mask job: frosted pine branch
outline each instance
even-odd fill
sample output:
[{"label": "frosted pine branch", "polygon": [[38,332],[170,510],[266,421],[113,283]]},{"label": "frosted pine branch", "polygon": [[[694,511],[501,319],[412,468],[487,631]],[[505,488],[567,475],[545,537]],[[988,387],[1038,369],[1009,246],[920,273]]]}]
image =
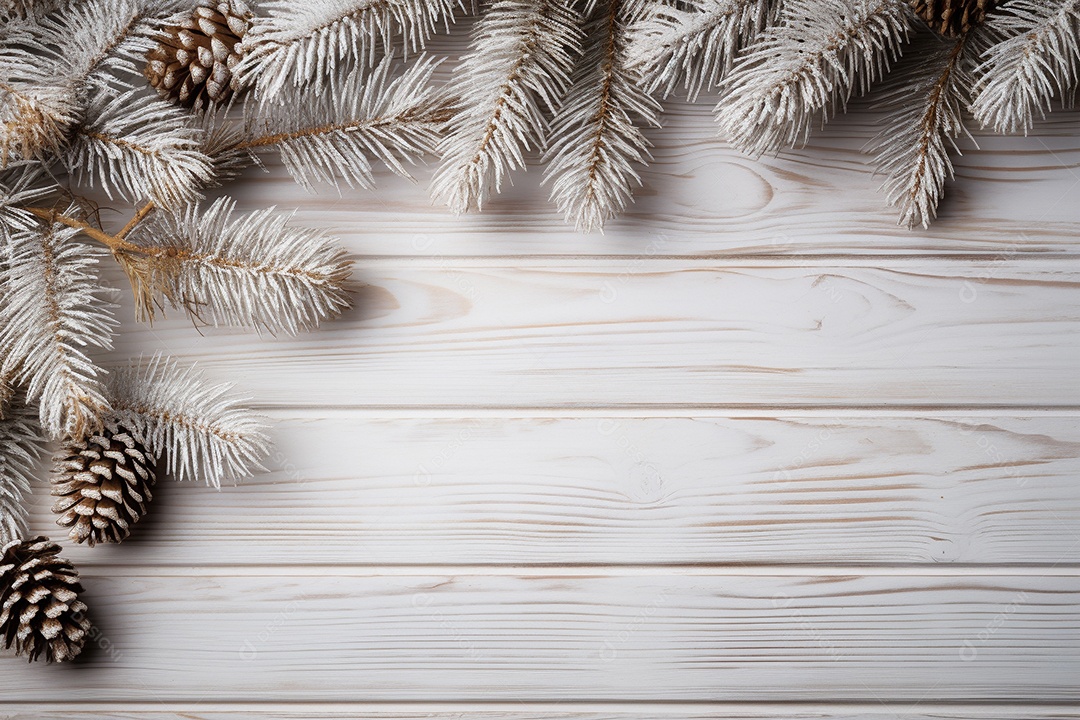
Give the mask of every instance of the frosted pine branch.
[{"label": "frosted pine branch", "polygon": [[8,396],[6,401],[0,397],[0,545],[23,536],[26,529],[28,510],[26,499],[29,495],[35,468],[35,461],[39,457],[44,440],[36,418],[37,413],[17,399],[10,397],[11,393],[4,389],[4,381],[0,378],[0,396]]},{"label": "frosted pine branch", "polygon": [[53,192],[57,189],[53,183],[44,181],[44,170],[38,162],[21,161],[11,164],[0,172],[0,250],[5,251],[0,256],[0,266],[5,261],[10,232],[18,230],[27,230],[37,227],[37,220],[25,208]]},{"label": "frosted pine branch", "polygon": [[54,10],[66,0],[0,0],[0,18],[9,18],[23,20],[36,18]]},{"label": "frosted pine branch", "polygon": [[236,179],[244,169],[257,162],[257,157],[250,151],[241,147],[247,136],[241,123],[230,118],[229,106],[216,108],[212,107],[200,114],[200,129],[201,141],[199,150],[209,160],[211,167],[211,179],[207,186],[215,187]]},{"label": "frosted pine branch", "polygon": [[571,88],[557,113],[550,132],[552,141],[544,156],[548,166],[544,181],[551,186],[551,198],[568,219],[582,232],[597,229],[624,209],[632,197],[632,186],[641,182],[634,166],[646,164],[649,159],[648,143],[639,125],[658,125],[659,105],[636,82],[636,76],[627,66],[627,28],[639,17],[638,4],[631,0],[612,0],[600,8],[586,28],[587,48],[574,73]]},{"label": "frosted pine branch", "polygon": [[115,322],[109,305],[103,298],[107,292],[100,284],[96,268],[104,251],[73,239],[78,231],[58,224],[47,224],[28,230],[18,230],[12,233],[7,263],[0,271],[0,285],[7,290],[4,300],[4,322],[0,330],[0,350],[3,356],[3,371],[25,388],[29,400],[38,404],[42,427],[52,438],[68,435],[80,436],[99,425],[102,412],[108,407],[101,383],[103,372],[86,352],[87,348],[110,349]]},{"label": "frosted pine branch", "polygon": [[435,150],[450,112],[447,99],[436,96],[429,83],[437,62],[424,58],[410,65],[400,77],[391,78],[392,61],[387,57],[369,76],[354,70],[336,83],[337,91],[314,96],[307,92],[284,105],[264,107],[266,114],[257,127],[248,132],[254,136],[239,146],[250,151],[277,149],[287,170],[299,184],[310,190],[317,182],[337,185],[339,177],[347,186],[374,187],[372,160],[381,162],[398,175],[409,177],[406,165]]},{"label": "frosted pine branch", "polygon": [[0,49],[0,166],[6,166],[12,159],[41,157],[50,152],[56,153],[64,144],[67,130],[78,118],[81,109],[79,101],[71,85],[55,84],[55,58],[50,57],[50,50],[32,45],[33,50],[25,48],[34,41],[27,33],[18,33],[17,46],[11,37]]},{"label": "frosted pine branch", "polygon": [[0,163],[6,164],[10,157],[37,158],[59,153],[66,143],[69,130],[79,120],[92,87],[110,84],[130,87],[118,74],[137,75],[157,22],[184,5],[185,0],[86,0],[79,3],[70,3],[61,11],[46,15],[38,21],[26,23],[0,47]]},{"label": "frosted pine branch", "polygon": [[975,69],[977,80],[972,112],[980,123],[1002,133],[1031,130],[1036,115],[1042,117],[1055,99],[1065,101],[1076,91],[1080,69],[1080,0],[1013,0],[988,17],[986,28],[996,41],[985,54],[983,62]]},{"label": "frosted pine branch", "polygon": [[80,125],[63,160],[69,171],[79,184],[98,185],[112,198],[115,194],[132,203],[151,201],[164,208],[178,208],[193,200],[201,187],[210,182],[213,176],[210,161],[200,150],[200,131],[190,124],[187,116],[174,106],[156,97],[129,91],[118,94],[100,92],[89,105],[84,123]]},{"label": "frosted pine branch", "polygon": [[661,91],[664,96],[670,95],[681,83],[693,102],[702,90],[716,87],[722,77],[733,67],[736,56],[745,47],[769,24],[774,23],[781,7],[781,0],[689,0],[678,7],[657,3],[651,5],[642,19],[631,28],[627,63],[642,75],[648,89],[653,92]]},{"label": "frosted pine branch", "polygon": [[456,0],[307,0],[300,2],[277,0],[263,4],[269,15],[254,18],[242,45],[245,56],[235,71],[243,84],[255,86],[258,95],[263,101],[276,100],[288,88],[320,83],[339,77],[353,69],[363,70],[376,65],[378,53],[391,54],[395,38],[403,38],[406,51],[418,52],[438,25],[451,22],[455,7],[461,7]]},{"label": "frosted pine branch", "polygon": [[784,145],[797,146],[806,142],[814,122],[823,121],[837,104],[843,104],[855,91],[864,92],[872,82],[884,74],[906,38],[913,12],[903,0],[790,0],[784,4],[781,24],[764,31],[737,63],[722,85],[722,95],[715,111],[722,135],[738,148],[752,155],[777,152]]},{"label": "frosted pine branch", "polygon": [[509,172],[524,167],[524,153],[543,145],[546,127],[545,112],[552,112],[567,90],[573,65],[581,51],[580,15],[564,0],[499,0],[484,13],[474,32],[472,44],[451,86],[460,104],[439,151],[445,161],[433,181],[432,194],[457,213],[480,208],[492,189],[498,193]]},{"label": "frosted pine branch", "polygon": [[274,207],[233,218],[234,202],[225,198],[216,201],[203,212],[195,205],[180,213],[160,213],[137,227],[130,240],[138,249],[121,250],[117,255],[132,282],[141,315],[149,320],[165,301],[188,312],[194,319],[215,324],[236,325],[292,334],[311,328],[338,315],[350,304],[343,285],[350,271],[344,252],[333,239],[318,230],[292,227],[287,216],[275,214]]},{"label": "frosted pine branch", "polygon": [[165,469],[179,481],[195,480],[217,487],[225,480],[247,477],[262,469],[262,464],[270,450],[263,419],[244,406],[243,399],[232,395],[230,385],[208,383],[196,369],[181,367],[171,359],[156,356],[144,367],[133,367],[116,372],[111,379],[110,387],[115,419],[152,453],[165,459]]},{"label": "frosted pine branch", "polygon": [[956,151],[956,139],[967,132],[963,124],[962,111],[966,102],[966,88],[970,87],[970,67],[977,54],[969,37],[964,36],[947,44],[934,40],[934,47],[919,48],[913,55],[917,62],[909,62],[897,74],[880,103],[889,109],[880,132],[868,146],[880,173],[886,176],[882,189],[886,192],[889,202],[900,209],[900,223],[910,227],[916,225],[929,226],[943,193],[945,180],[952,177],[953,167],[949,154],[950,147]]},{"label": "frosted pine branch", "polygon": [[192,6],[191,0],[83,0],[68,3],[63,10],[44,17],[37,32],[40,44],[54,48],[60,59],[57,76],[70,83],[82,94],[90,88],[80,85],[88,80],[97,85],[111,84],[127,89],[132,88],[131,78],[141,79],[146,51],[150,49],[161,26],[170,24],[173,15],[184,12]]}]

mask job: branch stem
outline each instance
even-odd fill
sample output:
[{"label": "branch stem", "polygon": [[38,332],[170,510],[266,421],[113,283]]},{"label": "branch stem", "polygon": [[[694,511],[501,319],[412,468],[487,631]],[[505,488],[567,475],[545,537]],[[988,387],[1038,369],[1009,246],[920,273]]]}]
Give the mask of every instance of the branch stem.
[{"label": "branch stem", "polygon": [[47,221],[60,223],[78,230],[86,236],[107,246],[114,252],[125,252],[144,253],[144,248],[127,241],[120,235],[114,236],[99,229],[82,220],[64,215],[48,208],[30,207],[25,209],[32,214]]},{"label": "branch stem", "polygon": [[140,208],[126,225],[117,233],[116,238],[122,240],[151,212],[156,208],[154,201],[150,201]]}]

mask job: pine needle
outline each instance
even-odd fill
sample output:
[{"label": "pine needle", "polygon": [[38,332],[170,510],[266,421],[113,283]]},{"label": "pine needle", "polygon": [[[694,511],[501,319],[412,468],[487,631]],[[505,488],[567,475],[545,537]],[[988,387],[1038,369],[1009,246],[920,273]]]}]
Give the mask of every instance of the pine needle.
[{"label": "pine needle", "polygon": [[755,156],[775,152],[785,145],[797,146],[805,143],[815,122],[825,120],[837,104],[844,104],[854,91],[863,92],[888,69],[907,33],[913,14],[904,0],[789,0],[784,4],[781,23],[766,30],[739,60],[721,85],[722,95],[715,111],[721,134],[740,150]]},{"label": "pine needle", "polygon": [[363,70],[376,65],[378,51],[391,55],[395,38],[403,38],[406,52],[418,52],[436,27],[452,20],[455,7],[461,7],[456,0],[307,0],[300,2],[289,0],[273,0],[261,6],[269,14],[254,18],[243,42],[244,58],[235,71],[243,85],[254,85],[261,101],[276,100],[289,87],[313,85],[322,90],[335,89],[331,81],[353,70]]},{"label": "pine needle", "polygon": [[66,5],[62,11],[52,13],[32,22],[25,22],[8,36],[0,50],[0,166],[15,158],[38,159],[61,153],[73,124],[81,120],[84,107],[91,95],[105,86],[133,89],[131,81],[122,78],[141,77],[140,69],[158,22],[185,6],[186,0],[86,0]]},{"label": "pine needle", "polygon": [[192,206],[179,213],[159,213],[137,227],[129,241],[140,248],[138,252],[123,250],[116,254],[132,281],[141,317],[150,321],[165,302],[188,312],[194,320],[220,325],[246,326],[275,333],[297,334],[339,315],[350,303],[343,286],[351,270],[344,253],[334,240],[319,230],[291,227],[288,216],[279,215],[271,208],[232,218],[235,202],[222,197],[202,212],[198,206]]},{"label": "pine needle", "polygon": [[11,160],[40,158],[50,153],[56,153],[65,143],[67,130],[78,118],[81,108],[78,98],[70,85],[55,84],[55,59],[48,48],[39,47],[28,32],[20,32],[0,47],[0,167],[6,166]]},{"label": "pine needle", "polygon": [[[0,546],[23,536],[27,528],[28,508],[27,499],[31,491],[31,482],[34,477],[35,462],[40,455],[44,441],[37,420],[37,413],[17,399],[12,398],[6,401],[0,401]],[[0,379],[0,395],[8,395],[3,383]]]},{"label": "pine needle", "polygon": [[731,69],[739,52],[751,43],[766,26],[776,21],[781,5],[780,0],[688,0],[677,7],[658,2],[652,4],[643,18],[630,29],[628,64],[641,74],[648,90],[668,96],[681,84],[686,90],[691,101],[695,101],[702,90],[714,88]]},{"label": "pine needle", "polygon": [[80,436],[99,426],[102,413],[108,406],[101,383],[103,372],[86,352],[86,348],[111,349],[115,321],[98,278],[97,265],[104,253],[100,248],[72,240],[78,231],[58,223],[12,232],[6,266],[0,269],[0,286],[6,291],[2,308],[5,315],[0,332],[3,372],[25,388],[28,399],[39,404],[41,425],[51,437]]},{"label": "pine needle", "polygon": [[562,0],[499,0],[486,11],[474,31],[472,44],[450,86],[460,105],[439,151],[445,161],[432,182],[432,194],[458,214],[481,208],[493,188],[498,193],[510,173],[525,166],[525,153],[544,145],[546,126],[545,112],[552,112],[568,88],[573,63],[581,51],[580,15]]},{"label": "pine needle", "polygon": [[394,62],[387,57],[369,75],[358,71],[349,72],[336,82],[337,92],[313,96],[306,91],[284,105],[263,107],[265,114],[249,132],[250,137],[237,147],[255,152],[267,149],[277,149],[286,168],[296,181],[310,191],[316,183],[327,183],[337,187],[339,179],[349,186],[372,188],[374,184],[372,160],[381,162],[398,175],[410,177],[405,165],[435,151],[450,113],[449,101],[436,95],[429,83],[438,62],[423,57],[395,78],[390,77]]},{"label": "pine needle", "polygon": [[37,227],[37,221],[33,215],[24,209],[58,189],[54,183],[45,181],[44,167],[39,163],[28,161],[20,161],[11,164],[0,172],[0,249],[4,250],[5,254],[0,255],[0,265],[4,262],[8,243],[10,239],[9,233],[16,230],[27,230]]},{"label": "pine needle", "polygon": [[109,383],[115,418],[152,453],[165,459],[165,470],[181,481],[201,481],[218,488],[223,481],[247,477],[262,469],[262,464],[269,452],[269,440],[265,432],[265,421],[243,405],[244,400],[231,394],[232,385],[208,383],[196,369],[180,367],[175,361],[158,355],[143,367],[132,367],[115,372]]},{"label": "pine needle", "polygon": [[544,160],[549,164],[543,181],[551,187],[551,197],[567,219],[583,232],[602,228],[605,222],[622,211],[632,198],[632,186],[641,182],[635,166],[646,164],[650,158],[647,141],[639,126],[643,124],[658,126],[659,104],[636,83],[636,76],[627,66],[627,28],[640,17],[640,4],[630,0],[610,0],[601,7],[586,27],[587,47],[574,73],[571,88],[555,116],[550,135],[553,141],[547,149]]},{"label": "pine needle", "polygon": [[458,214],[481,207],[493,188],[498,193],[510,172],[525,167],[524,154],[545,144],[546,124],[545,113],[553,112],[568,88],[574,63],[581,52],[580,15],[564,0],[500,0],[487,9],[476,26],[470,51],[466,54],[451,86],[460,108],[452,120],[439,152],[445,161],[433,181],[432,194]]},{"label": "pine needle", "polygon": [[1080,0],[1013,0],[987,18],[986,29],[995,40],[974,72],[977,78],[972,112],[981,125],[1002,133],[1027,132],[1032,128],[1036,115],[1043,117],[1055,99],[1066,103],[1077,87],[1080,70]]},{"label": "pine needle", "polygon": [[966,102],[966,89],[970,87],[972,58],[977,55],[968,35],[951,42],[933,41],[932,45],[916,49],[912,56],[916,62],[906,62],[890,79],[890,86],[879,103],[891,111],[885,116],[881,132],[867,145],[879,170],[886,178],[882,188],[891,204],[900,207],[900,225],[929,227],[944,191],[944,184],[953,174],[953,165],[949,155],[950,147],[957,152],[956,139],[962,134],[968,135],[963,123],[962,111]]},{"label": "pine needle", "polygon": [[200,150],[200,131],[191,125],[187,115],[171,104],[153,96],[128,91],[118,94],[100,93],[92,100],[63,160],[76,182],[92,187],[97,183],[111,199],[115,194],[131,203],[153,202],[163,208],[179,208],[195,199],[200,188],[210,182],[213,176],[210,161]]}]

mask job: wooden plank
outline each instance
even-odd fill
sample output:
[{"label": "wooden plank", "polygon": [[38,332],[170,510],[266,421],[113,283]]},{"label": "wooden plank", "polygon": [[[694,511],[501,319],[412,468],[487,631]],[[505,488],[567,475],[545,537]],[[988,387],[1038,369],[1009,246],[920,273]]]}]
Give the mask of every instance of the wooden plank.
[{"label": "wooden plank", "polygon": [[[1080,530],[1080,427],[1078,417],[880,418],[790,417],[382,418],[343,413],[319,420],[318,415],[280,420],[273,433],[277,445],[269,473],[221,490],[159,483],[150,515],[123,546],[71,547],[65,553],[82,566],[241,564],[531,564],[954,563],[1073,563]],[[36,487],[32,531],[57,536],[46,485]]]},{"label": "wooden plank", "polygon": [[238,380],[264,404],[276,406],[422,406],[767,405],[772,406],[965,405],[1074,407],[1080,403],[1080,273],[1067,263],[892,261],[889,269],[831,262],[790,267],[753,264],[724,267],[655,261],[643,269],[615,262],[513,268],[376,264],[359,267],[357,308],[319,332],[277,341],[234,330],[198,332],[182,317],[158,323],[150,332],[131,326],[117,339],[116,361],[160,350],[200,362],[219,377]]},{"label": "wooden plank", "polygon": [[290,704],[286,706],[213,704],[201,702],[176,705],[176,709],[166,710],[161,703],[136,704],[137,710],[126,704],[109,704],[108,709],[79,707],[58,710],[55,705],[37,704],[21,705],[18,710],[0,713],[1,720],[215,720],[355,720],[360,717],[369,720],[526,720],[780,720],[965,720],[1078,720],[1080,711],[1061,706],[967,705],[934,706],[928,703],[892,705],[888,704],[828,706],[773,704],[726,704],[704,709],[700,704],[657,704],[633,703],[607,710],[597,710],[595,706],[575,711],[563,703],[544,705],[514,703],[515,708],[506,710],[491,709],[493,705],[421,704],[410,710],[389,709],[383,704]]},{"label": "wooden plank", "polygon": [[285,575],[263,570],[214,575],[111,570],[85,579],[99,647],[79,662],[45,671],[12,657],[0,658],[0,697],[35,703],[63,688],[64,701],[268,702],[641,700],[874,702],[1017,701],[1063,702],[1080,700],[1080,576],[994,576],[978,577],[763,575],[721,576],[687,574],[498,576],[488,575],[383,576],[333,572],[313,566]]},{"label": "wooden plank", "polygon": [[[645,131],[654,145],[652,164],[641,171],[643,186],[625,215],[609,224],[604,234],[582,235],[564,223],[541,183],[543,168],[532,152],[529,169],[513,175],[513,184],[488,202],[483,213],[455,217],[432,201],[427,187],[437,159],[415,169],[416,184],[377,170],[377,188],[374,192],[322,187],[317,195],[304,195],[272,156],[267,156],[269,173],[253,171],[227,189],[249,210],[275,204],[288,209],[299,207],[297,221],[336,231],[356,254],[411,257],[596,255],[625,257],[835,254],[893,254],[982,253],[993,257],[1080,251],[1076,227],[1080,161],[1079,110],[1055,110],[1026,137],[1004,137],[976,130],[975,142],[961,141],[964,155],[955,157],[957,180],[948,183],[939,218],[929,230],[898,227],[895,210],[887,206],[869,157],[860,150],[880,129],[869,99],[854,99],[848,112],[814,133],[807,148],[783,151],[778,157],[752,159],[732,149],[718,137],[711,110],[716,99],[705,94],[696,105],[675,98],[665,102],[664,127]],[[449,58],[438,75],[445,81],[467,42],[468,21],[452,36],[433,39],[432,54]]]},{"label": "wooden plank", "polygon": [[[471,256],[605,256],[641,259],[659,256],[692,257],[914,254],[980,254],[992,258],[1080,252],[1075,209],[1080,196],[1080,109],[1056,109],[1027,136],[1006,137],[975,130],[975,143],[961,139],[962,155],[955,155],[956,179],[948,183],[938,219],[928,230],[898,227],[896,210],[887,206],[869,157],[860,150],[880,129],[872,99],[853,99],[848,112],[815,131],[806,148],[784,150],[778,156],[753,159],[730,148],[718,135],[711,111],[715,98],[706,94],[694,105],[679,99],[666,100],[662,128],[644,130],[652,145],[653,163],[640,171],[643,186],[625,215],[608,224],[605,234],[582,235],[567,225],[549,201],[537,153],[527,153],[528,171],[513,174],[512,183],[486,204],[484,213],[456,217],[432,202],[427,185],[439,160],[430,158],[414,170],[415,183],[376,167],[376,191],[320,186],[314,195],[296,186],[273,154],[263,157],[269,173],[253,167],[240,180],[209,194],[228,193],[247,211],[275,204],[286,210],[297,209],[297,222],[335,231],[357,255],[448,259]],[[452,36],[433,39],[431,54],[446,58],[436,82],[447,80],[468,40],[467,21]],[[113,211],[117,204],[91,189],[82,189],[101,204],[107,223],[120,229],[130,210]]]},{"label": "wooden plank", "polygon": [[[711,113],[715,99],[705,94],[696,105],[675,98],[665,102],[664,127],[645,131],[653,145],[653,163],[641,171],[643,186],[625,215],[609,224],[604,234],[582,235],[564,223],[540,182],[544,171],[534,152],[528,155],[529,169],[513,175],[513,184],[488,202],[483,213],[456,217],[432,202],[427,185],[437,160],[415,169],[415,184],[378,170],[376,191],[336,191],[328,185],[310,197],[297,188],[273,156],[268,158],[269,175],[256,170],[226,189],[252,210],[274,203],[289,209],[299,206],[298,221],[338,232],[356,254],[418,257],[576,255],[645,257],[801,254],[982,253],[990,256],[1080,252],[1075,206],[1080,199],[1077,171],[1080,167],[1080,110],[1055,110],[1026,137],[1004,137],[976,130],[975,143],[960,141],[964,155],[955,157],[957,180],[948,183],[939,218],[929,230],[898,227],[896,210],[887,206],[869,158],[861,149],[879,130],[878,117],[865,98],[852,101],[849,112],[814,133],[807,148],[783,151],[778,157],[752,159],[732,149],[720,139]],[[449,58],[438,75],[447,80],[468,38],[466,22],[453,36],[434,39],[432,54]]]}]

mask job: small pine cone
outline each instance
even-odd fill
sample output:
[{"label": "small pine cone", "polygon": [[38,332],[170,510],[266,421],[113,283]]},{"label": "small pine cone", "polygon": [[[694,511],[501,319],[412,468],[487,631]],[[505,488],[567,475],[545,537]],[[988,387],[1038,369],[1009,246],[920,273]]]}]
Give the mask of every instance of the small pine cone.
[{"label": "small pine cone", "polygon": [[144,73],[152,86],[156,88],[161,96],[185,106],[202,108],[209,103],[225,104],[236,89],[233,71],[241,56],[238,45],[246,33],[251,15],[237,0],[196,7],[192,15],[180,25],[164,28],[156,46],[147,53],[147,63]]},{"label": "small pine cone", "polygon": [[997,0],[911,0],[916,13],[934,30],[942,35],[953,37],[959,36],[984,20],[986,14],[994,9]]},{"label": "small pine cone", "polygon": [[74,567],[67,561],[57,557],[60,547],[43,536],[30,540],[13,542],[5,546],[0,557],[0,634],[7,648],[14,646],[19,655],[27,655],[32,663],[44,654],[48,662],[61,662],[72,659],[80,653],[92,624],[86,616],[86,605],[77,598],[83,590]]},{"label": "small pine cone", "polygon": [[108,423],[101,431],[85,439],[67,441],[57,459],[57,468],[53,480],[52,494],[60,498],[53,506],[53,511],[59,514],[57,525],[70,528],[69,537],[76,542],[88,541],[90,547],[99,542],[120,543],[129,536],[132,527],[145,513],[145,505],[151,498],[150,488],[156,480],[156,458],[123,427]]}]

